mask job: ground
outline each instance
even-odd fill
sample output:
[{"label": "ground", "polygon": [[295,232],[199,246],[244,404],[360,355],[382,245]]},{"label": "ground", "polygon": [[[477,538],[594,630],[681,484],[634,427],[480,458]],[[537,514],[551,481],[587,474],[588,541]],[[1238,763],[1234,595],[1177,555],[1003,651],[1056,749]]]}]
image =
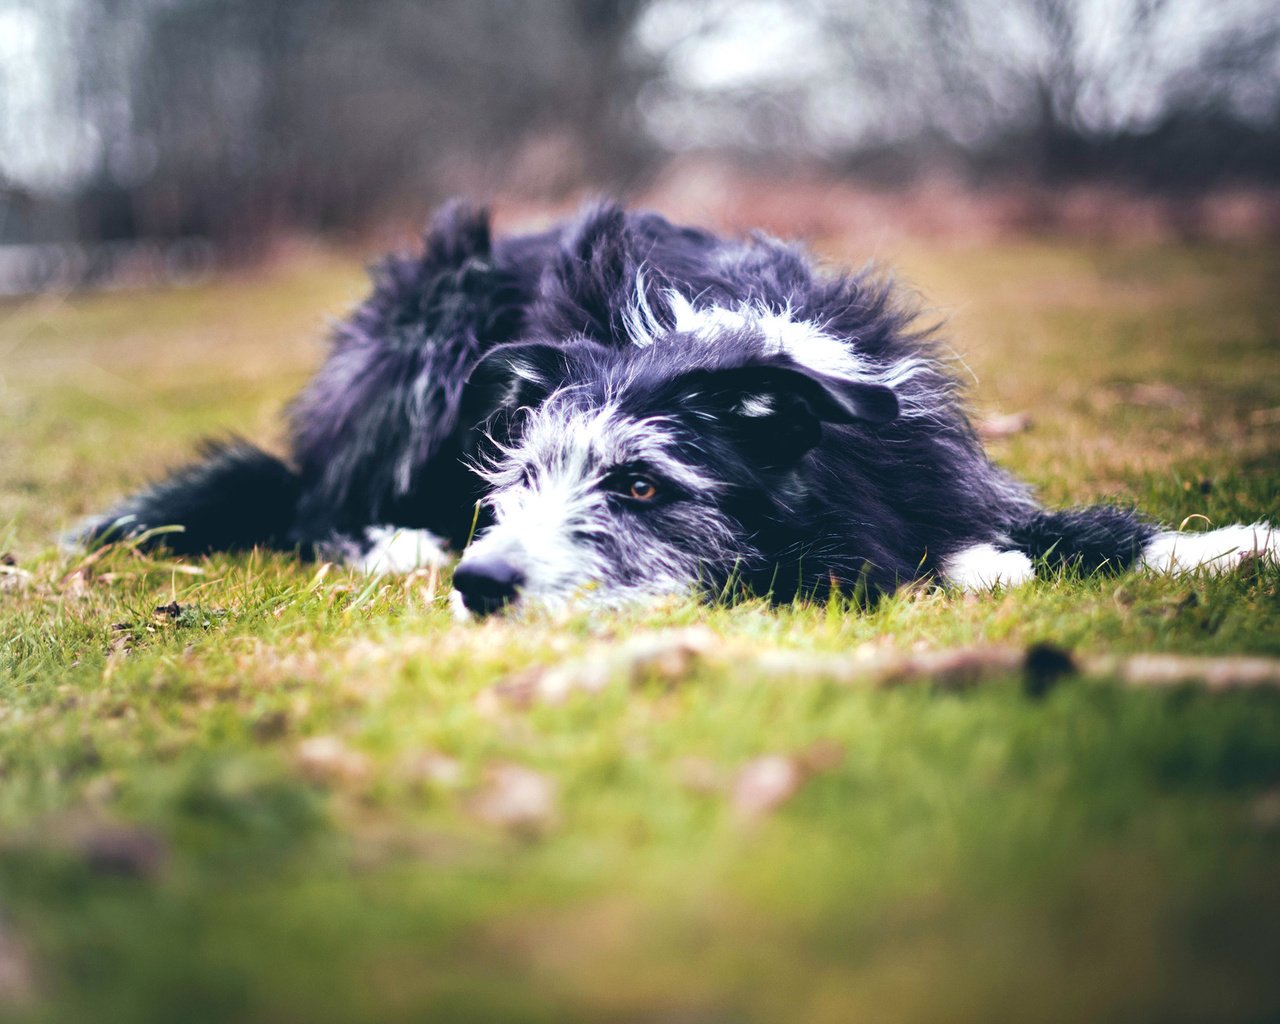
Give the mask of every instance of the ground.
[{"label": "ground", "polygon": [[[1280,1016],[1280,690],[1138,685],[1097,658],[1159,652],[1196,656],[1280,655],[1280,570],[1256,564],[1222,579],[1061,578],[983,597],[916,588],[865,612],[844,604],[695,606],[556,622],[455,624],[435,574],[372,581],[266,554],[178,563],[117,548],[95,561],[56,552],[60,529],[185,457],[198,436],[232,430],[278,444],[281,406],[318,360],[324,324],[361,294],[359,267],[342,257],[305,256],[183,290],[55,298],[0,308],[0,548],[11,556],[0,575],[0,1016],[26,1021],[1027,1021],[1266,1021]],[[838,237],[816,242],[833,259],[889,258],[945,326],[979,418],[1008,417],[992,452],[1053,502],[1134,501],[1172,525],[1280,519],[1280,249],[1018,243],[873,247]],[[979,647],[961,670],[882,668],[907,655]],[[1007,656],[1031,645],[1053,671],[1024,671]]]}]

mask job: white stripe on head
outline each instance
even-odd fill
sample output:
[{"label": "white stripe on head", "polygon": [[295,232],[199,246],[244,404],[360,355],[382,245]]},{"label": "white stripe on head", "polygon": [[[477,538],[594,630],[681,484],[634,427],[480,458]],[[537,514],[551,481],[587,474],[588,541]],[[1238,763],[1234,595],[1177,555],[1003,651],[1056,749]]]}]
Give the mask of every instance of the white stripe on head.
[{"label": "white stripe on head", "polygon": [[765,355],[784,354],[799,364],[821,375],[887,386],[897,393],[903,417],[927,417],[937,410],[938,401],[921,388],[912,389],[909,385],[932,365],[928,360],[912,355],[879,366],[855,350],[856,339],[845,340],[827,332],[819,323],[796,318],[789,304],[781,310],[745,302],[734,307],[710,305],[699,308],[678,292],[670,289],[662,293],[674,321],[669,328],[661,322],[649,304],[642,277],[638,277],[636,297],[623,316],[632,340],[638,347],[647,347],[669,332],[683,334],[705,344],[713,344],[725,333],[752,331],[762,336]]},{"label": "white stripe on head", "polygon": [[638,347],[648,347],[659,337],[667,333],[668,328],[661,323],[648,301],[648,292],[643,270],[637,271],[634,297],[623,312],[623,319],[631,342]]}]

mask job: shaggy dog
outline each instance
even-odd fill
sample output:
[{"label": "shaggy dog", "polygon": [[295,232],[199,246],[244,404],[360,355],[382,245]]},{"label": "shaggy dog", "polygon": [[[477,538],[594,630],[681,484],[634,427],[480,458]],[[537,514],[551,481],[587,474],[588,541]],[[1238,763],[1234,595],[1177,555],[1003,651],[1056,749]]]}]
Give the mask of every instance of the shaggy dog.
[{"label": "shaggy dog", "polygon": [[407,571],[466,548],[452,578],[462,604],[480,614],[514,603],[554,608],[580,601],[606,606],[680,592],[755,593],[783,601],[839,588],[872,596],[926,576],[968,589],[1016,585],[1065,562],[1084,570],[1226,568],[1249,554],[1277,555],[1276,537],[1265,523],[1192,534],[1168,533],[1130,510],[1104,506],[1046,511],[1027,488],[988,460],[958,401],[958,382],[889,284],[869,273],[821,275],[803,250],[761,235],[741,242],[606,204],[543,233],[493,239],[484,213],[453,204],[435,216],[419,255],[390,257],[376,269],[374,293],[338,328],[329,358],[291,408],[291,455],[287,463],[240,442],[208,446],[202,461],[135,496],[81,530],[80,540],[93,543],[174,523],[184,529],[157,538],[179,555],[266,546],[359,565],[369,571]]}]

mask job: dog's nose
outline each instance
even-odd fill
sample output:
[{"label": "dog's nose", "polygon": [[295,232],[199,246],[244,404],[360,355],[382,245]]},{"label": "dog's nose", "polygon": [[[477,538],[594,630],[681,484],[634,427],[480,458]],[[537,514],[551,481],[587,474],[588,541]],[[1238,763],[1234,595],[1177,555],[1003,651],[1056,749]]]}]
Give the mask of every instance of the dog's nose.
[{"label": "dog's nose", "polygon": [[494,556],[482,556],[463,559],[456,568],[453,578],[453,587],[461,594],[464,604],[470,611],[483,615],[497,611],[514,600],[519,589],[525,581],[524,575],[513,565],[503,558]]}]

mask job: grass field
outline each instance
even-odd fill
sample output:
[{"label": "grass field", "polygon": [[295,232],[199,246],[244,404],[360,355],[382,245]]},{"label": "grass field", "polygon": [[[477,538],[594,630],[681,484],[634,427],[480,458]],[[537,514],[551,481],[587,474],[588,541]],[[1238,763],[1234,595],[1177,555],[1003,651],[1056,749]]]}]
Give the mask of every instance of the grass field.
[{"label": "grass field", "polygon": [[[13,555],[0,578],[0,1016],[26,1021],[445,1022],[1280,1021],[1280,691],[1136,686],[1068,673],[1045,693],[1009,668],[976,669],[960,687],[924,677],[894,687],[810,667],[955,646],[1051,644],[1074,654],[1280,655],[1280,570],[1260,565],[1217,579],[1067,578],[980,598],[916,589],[861,614],[841,606],[679,605],[626,616],[456,625],[433,575],[369,581],[263,554],[182,564],[114,549],[94,562],[56,553],[51,540],[65,525],[184,458],[199,435],[231,430],[278,444],[280,407],[318,360],[325,315],[339,315],[364,287],[354,264],[320,256],[186,290],[55,299],[0,308],[0,551]],[[1173,525],[1280,518],[1280,249],[1099,247],[1027,243],[971,248],[905,247],[888,255],[944,317],[978,415],[1030,412],[1031,428],[992,444],[995,455],[1055,501],[1132,500]],[[693,645],[583,673],[581,658],[653,644],[652,631],[690,628]],[[540,697],[562,665],[578,686],[560,701]],[[851,261],[871,254],[838,239],[823,249]]]}]

